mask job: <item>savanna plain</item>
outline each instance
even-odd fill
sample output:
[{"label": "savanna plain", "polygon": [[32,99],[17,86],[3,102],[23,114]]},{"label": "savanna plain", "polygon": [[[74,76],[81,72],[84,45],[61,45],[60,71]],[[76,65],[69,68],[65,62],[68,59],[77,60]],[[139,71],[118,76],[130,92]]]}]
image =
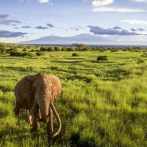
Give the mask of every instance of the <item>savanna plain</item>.
[{"label": "savanna plain", "polygon": [[[46,146],[57,147],[106,147],[143,147],[147,146],[147,49],[143,48],[134,49],[120,48],[103,49],[105,48],[87,48],[82,50],[81,46],[77,49],[73,47],[72,49],[60,47],[56,47],[55,50],[42,48],[38,46],[10,45],[6,45],[4,50],[1,49],[0,62],[0,147],[42,147]],[[49,142],[48,141],[46,135],[46,124],[40,123],[41,127],[41,131],[38,133],[30,133],[31,126],[28,123],[28,111],[24,109],[21,111],[21,115],[17,118],[14,114],[15,102],[14,89],[17,82],[25,76],[37,74],[38,73],[54,74],[60,78],[63,88],[63,92],[54,103],[55,106],[61,118],[62,124],[62,130],[56,138]],[[54,125],[56,129],[57,123],[54,118]]]}]

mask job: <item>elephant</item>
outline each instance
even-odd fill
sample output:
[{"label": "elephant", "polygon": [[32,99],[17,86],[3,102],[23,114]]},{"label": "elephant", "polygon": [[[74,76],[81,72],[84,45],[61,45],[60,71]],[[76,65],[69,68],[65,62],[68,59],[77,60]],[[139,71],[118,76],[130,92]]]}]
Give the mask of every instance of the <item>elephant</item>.
[{"label": "elephant", "polygon": [[[61,129],[61,120],[58,113],[55,108],[53,103],[56,98],[61,94],[62,90],[62,86],[60,81],[59,78],[53,75],[42,74],[38,73],[40,74],[26,76],[23,78],[17,83],[14,91],[16,99],[15,115],[18,116],[20,115],[21,108],[25,108],[25,109],[29,110],[29,114],[28,119],[29,122],[32,126],[31,132],[38,132],[40,129],[39,122],[42,122],[47,123],[47,135],[49,140],[55,137],[60,133]],[[56,132],[56,133],[53,134],[53,112],[58,122],[58,128]],[[39,116],[39,111],[40,109],[41,116]]]}]

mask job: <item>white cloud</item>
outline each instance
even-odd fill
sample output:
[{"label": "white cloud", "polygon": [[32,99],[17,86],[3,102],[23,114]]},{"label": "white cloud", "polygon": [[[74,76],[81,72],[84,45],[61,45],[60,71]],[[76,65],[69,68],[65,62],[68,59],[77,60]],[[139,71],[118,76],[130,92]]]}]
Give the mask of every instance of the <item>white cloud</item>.
[{"label": "white cloud", "polygon": [[131,9],[127,8],[113,7],[101,7],[99,8],[93,8],[92,12],[147,12],[147,10],[139,9],[133,9],[129,8]]},{"label": "white cloud", "polygon": [[147,25],[147,21],[139,20],[121,20],[121,22],[126,22],[130,24],[145,25]]},{"label": "white cloud", "polygon": [[92,3],[93,6],[100,6],[107,5],[113,3],[114,0],[94,0]]},{"label": "white cloud", "polygon": [[84,0],[82,1],[87,2],[92,1],[92,5],[95,6],[102,6],[110,4],[114,2],[114,0]]},{"label": "white cloud", "polygon": [[7,40],[4,38],[0,38],[0,42],[5,42]]},{"label": "white cloud", "polygon": [[147,0],[132,0],[130,1],[141,2],[147,2]]},{"label": "white cloud", "polygon": [[44,3],[49,2],[49,0],[36,0],[40,3]]}]

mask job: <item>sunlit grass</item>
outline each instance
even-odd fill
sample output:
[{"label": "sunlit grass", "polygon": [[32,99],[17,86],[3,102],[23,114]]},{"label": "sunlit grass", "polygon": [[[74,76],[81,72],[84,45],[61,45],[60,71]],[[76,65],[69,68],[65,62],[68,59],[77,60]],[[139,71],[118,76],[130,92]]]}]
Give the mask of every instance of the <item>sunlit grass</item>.
[{"label": "sunlit grass", "polygon": [[[101,146],[124,146],[129,147],[140,146],[147,146],[147,114],[147,69],[146,62],[142,63],[138,63],[137,60],[142,53],[130,52],[119,52],[115,53],[107,52],[99,53],[101,52],[78,52],[79,57],[72,57],[73,52],[45,52],[45,55],[40,57],[11,57],[7,55],[0,57],[0,146],[12,147],[27,146],[66,146],[86,146],[90,147]],[[60,78],[63,86],[63,92],[55,102],[55,106],[58,111],[62,121],[62,130],[59,136],[51,142],[48,143],[46,135],[46,125],[41,122],[41,131],[37,134],[30,133],[31,126],[27,122],[28,111],[22,110],[21,116],[17,119],[14,115],[15,102],[14,89],[17,82],[25,76],[40,73],[54,74]],[[98,63],[96,60],[99,55],[102,56],[108,56],[109,60],[106,62],[102,62]],[[57,127],[57,122],[54,120],[54,126]]]}]

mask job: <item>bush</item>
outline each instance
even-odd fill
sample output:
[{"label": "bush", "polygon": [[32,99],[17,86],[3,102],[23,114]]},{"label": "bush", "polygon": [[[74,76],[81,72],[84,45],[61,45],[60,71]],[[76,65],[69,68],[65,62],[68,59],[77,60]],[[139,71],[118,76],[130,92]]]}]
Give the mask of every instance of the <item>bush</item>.
[{"label": "bush", "polygon": [[137,61],[138,65],[140,63],[144,63],[146,61],[144,59],[140,58],[138,58]]},{"label": "bush", "polygon": [[23,53],[19,52],[12,52],[14,51],[10,52],[10,56],[23,56]]},{"label": "bush", "polygon": [[66,47],[64,47],[60,50],[63,51],[67,51]]},{"label": "bush", "polygon": [[147,57],[147,53],[145,52],[140,56],[143,57]]},{"label": "bush", "polygon": [[26,47],[25,49],[24,47],[23,51],[27,51]]},{"label": "bush", "polygon": [[45,54],[41,52],[36,52],[36,55],[39,56],[43,56]]},{"label": "bush", "polygon": [[18,56],[23,57],[27,56],[31,57],[35,56],[35,54],[27,52],[21,53],[23,52],[12,52],[11,51],[10,56]]},{"label": "bush", "polygon": [[0,43],[0,54],[5,54],[6,49],[6,45],[4,43]]},{"label": "bush", "polygon": [[35,52],[35,50],[31,50],[30,52]]},{"label": "bush", "polygon": [[48,47],[47,51],[55,51],[53,47]]},{"label": "bush", "polygon": [[44,47],[42,47],[41,46],[40,51],[47,51],[48,49]]},{"label": "bush", "polygon": [[71,48],[67,48],[67,51],[75,51],[76,49],[72,47]]},{"label": "bush", "polygon": [[76,53],[73,53],[72,56],[75,56],[73,57],[78,56],[80,55]]},{"label": "bush", "polygon": [[59,47],[55,47],[54,50],[56,51],[60,51],[60,48]]},{"label": "bush", "polygon": [[98,63],[100,61],[107,61],[108,59],[108,57],[106,56],[98,56],[97,59]]}]

